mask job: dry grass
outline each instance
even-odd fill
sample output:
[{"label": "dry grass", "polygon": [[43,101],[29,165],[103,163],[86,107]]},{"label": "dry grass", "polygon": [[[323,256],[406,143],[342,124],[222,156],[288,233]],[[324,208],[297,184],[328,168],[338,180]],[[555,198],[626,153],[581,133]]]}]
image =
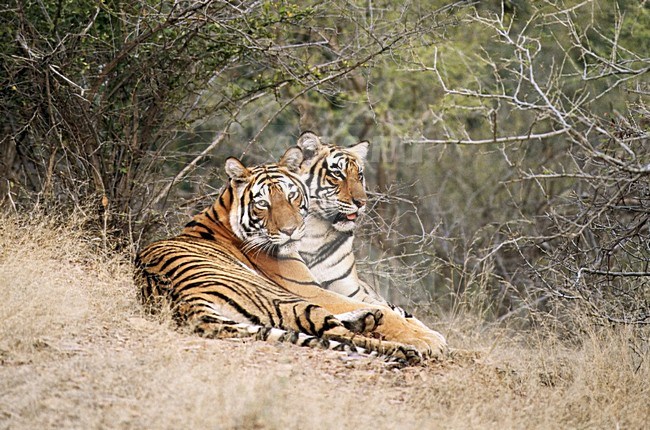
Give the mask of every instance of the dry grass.
[{"label": "dry grass", "polygon": [[453,345],[473,349],[479,353],[457,353],[453,359],[426,367],[388,370],[377,360],[347,360],[337,353],[255,342],[209,341],[173,330],[169,324],[143,316],[136,300],[129,263],[125,258],[103,257],[78,231],[78,222],[59,223],[45,219],[25,221],[5,215],[0,222],[0,428],[216,428],[220,429],[347,428],[614,428],[645,429],[650,421],[650,364],[648,346],[626,330],[587,330],[573,348],[554,339],[550,328],[535,334],[508,334],[476,324],[450,324],[446,331]]}]

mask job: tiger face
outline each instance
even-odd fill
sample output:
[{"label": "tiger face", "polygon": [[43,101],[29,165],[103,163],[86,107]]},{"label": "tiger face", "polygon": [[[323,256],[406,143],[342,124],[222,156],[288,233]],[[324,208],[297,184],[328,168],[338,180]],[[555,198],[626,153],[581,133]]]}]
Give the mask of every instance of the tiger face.
[{"label": "tiger face", "polygon": [[355,228],[356,220],[365,210],[367,195],[365,190],[364,163],[370,142],[364,141],[348,148],[344,148],[333,145],[323,145],[315,134],[305,131],[298,140],[298,147],[303,150],[304,159],[300,170],[308,186],[311,200],[311,214],[331,222],[334,229],[341,232],[350,232]]},{"label": "tiger face", "polygon": [[309,198],[306,186],[297,173],[303,157],[299,148],[291,148],[286,152],[278,163],[247,168],[238,159],[230,157],[226,161],[226,169],[234,195],[230,210],[229,220],[233,231],[243,242],[243,251],[263,252],[273,255],[285,255],[294,251],[297,241],[303,237],[305,229],[304,219],[309,207]]}]

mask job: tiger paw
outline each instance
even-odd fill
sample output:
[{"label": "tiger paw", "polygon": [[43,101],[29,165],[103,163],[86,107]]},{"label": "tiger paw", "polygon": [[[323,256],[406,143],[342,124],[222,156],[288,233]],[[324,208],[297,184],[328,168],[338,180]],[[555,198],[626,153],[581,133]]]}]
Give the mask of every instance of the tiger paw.
[{"label": "tiger paw", "polygon": [[447,343],[444,337],[439,333],[428,328],[418,320],[410,321],[394,313],[385,314],[384,323],[375,331],[384,339],[388,341],[396,342],[414,347],[425,357],[441,357],[447,350]]},{"label": "tiger paw", "polygon": [[354,333],[359,334],[369,334],[378,328],[383,323],[384,314],[381,309],[371,308],[366,309],[360,309],[340,314],[335,315],[336,318],[342,322],[345,328]]},{"label": "tiger paw", "polygon": [[399,367],[417,365],[422,363],[424,358],[421,352],[416,347],[400,343],[373,338],[355,337],[354,342],[360,345],[362,344],[362,348],[367,352],[373,352],[383,356],[388,363],[395,364]]},{"label": "tiger paw", "polygon": [[402,337],[401,341],[409,345],[412,345],[419,349],[423,356],[435,358],[441,357],[446,354],[448,348],[446,340],[442,334],[427,328],[416,327],[411,335]]},{"label": "tiger paw", "polygon": [[402,345],[397,348],[389,355],[389,360],[398,362],[401,365],[412,366],[417,365],[422,363],[423,357],[421,353],[415,348],[411,346],[407,345]]},{"label": "tiger paw", "polygon": [[415,317],[409,317],[405,318],[406,322],[416,327],[416,330],[421,330],[425,332],[427,336],[432,338],[437,339],[440,346],[437,353],[435,347],[431,355],[435,357],[448,353],[448,348],[447,343],[445,337],[440,333],[436,331],[431,329]]}]

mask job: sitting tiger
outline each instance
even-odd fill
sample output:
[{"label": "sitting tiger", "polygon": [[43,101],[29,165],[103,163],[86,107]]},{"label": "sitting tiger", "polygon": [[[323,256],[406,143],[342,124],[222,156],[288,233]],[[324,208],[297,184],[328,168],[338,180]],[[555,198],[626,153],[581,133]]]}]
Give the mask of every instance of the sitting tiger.
[{"label": "sitting tiger", "polygon": [[252,337],[263,340],[288,341],[299,345],[376,353],[410,364],[415,363],[439,349],[439,341],[415,330],[401,317],[383,307],[364,304],[321,289],[295,250],[297,242],[304,235],[304,220],[309,204],[307,189],[297,173],[303,157],[298,147],[288,150],[277,164],[247,167],[234,157],[226,160],[225,169],[230,179],[214,204],[194,217],[179,236],[155,242],[139,252],[136,258],[136,282],[139,286],[143,302],[153,307],[162,300],[169,301],[177,320],[190,326],[198,333],[207,337]]},{"label": "sitting tiger", "polygon": [[435,336],[439,337],[442,349],[446,348],[446,341],[442,335],[430,329],[415,317],[402,309],[389,303],[358,277],[353,249],[354,231],[357,218],[364,212],[367,199],[363,170],[369,142],[363,141],[349,148],[322,144],[318,136],[308,130],[299,137],[297,145],[302,149],[304,158],[301,168],[302,176],[309,189],[311,203],[306,232],[299,244],[299,252],[305,262],[322,287],[345,296],[367,303],[387,306],[405,318],[409,322],[431,332]]}]

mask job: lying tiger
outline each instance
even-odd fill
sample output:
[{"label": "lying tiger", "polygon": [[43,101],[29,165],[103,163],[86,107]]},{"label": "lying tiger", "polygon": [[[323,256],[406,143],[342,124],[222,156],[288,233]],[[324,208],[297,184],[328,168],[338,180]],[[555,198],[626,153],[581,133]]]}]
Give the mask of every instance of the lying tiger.
[{"label": "lying tiger", "polygon": [[307,131],[300,136],[297,143],[298,147],[302,149],[304,158],[301,168],[302,177],[309,189],[311,205],[307,225],[306,233],[299,243],[299,252],[312,273],[323,288],[366,303],[377,304],[389,307],[402,316],[408,321],[440,339],[441,350],[446,347],[446,341],[441,334],[429,329],[415,317],[402,309],[389,303],[358,277],[353,249],[354,231],[358,217],[364,212],[367,199],[365,188],[364,165],[369,145],[367,141],[360,142],[353,146],[346,148],[331,144],[323,144],[314,133]]},{"label": "lying tiger", "polygon": [[304,221],[309,205],[308,191],[297,173],[303,158],[299,148],[292,148],[286,152],[278,163],[246,168],[238,159],[229,158],[224,166],[230,180],[213,205],[193,218],[178,237],[152,243],[136,256],[136,281],[140,288],[143,302],[152,306],[163,300],[169,301],[177,319],[206,337],[252,337],[263,340],[287,341],[304,346],[313,346],[375,353],[412,364],[441,350],[440,339],[412,325],[399,315],[384,306],[366,304],[322,289],[296,251],[296,244],[304,234]]}]

